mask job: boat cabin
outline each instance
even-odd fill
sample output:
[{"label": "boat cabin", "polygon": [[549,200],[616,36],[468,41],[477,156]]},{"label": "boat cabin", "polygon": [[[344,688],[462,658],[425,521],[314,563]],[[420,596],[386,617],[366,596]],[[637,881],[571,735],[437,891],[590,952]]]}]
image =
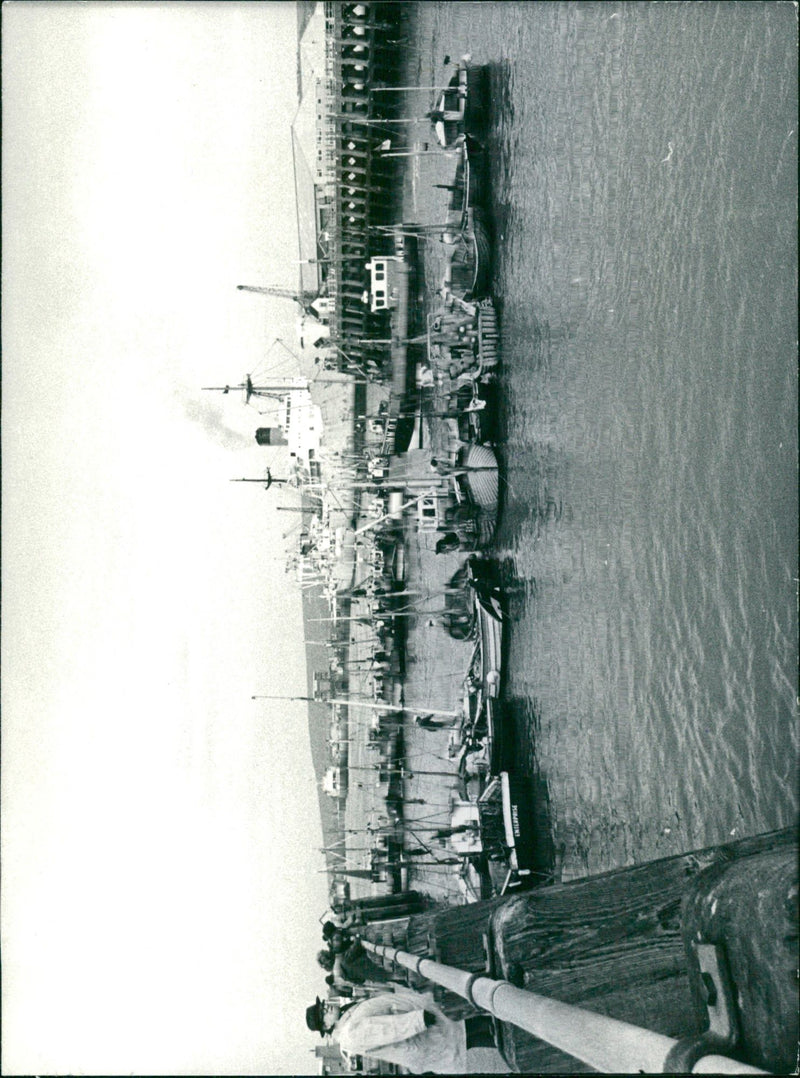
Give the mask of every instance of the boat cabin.
[{"label": "boat cabin", "polygon": [[344,796],[345,788],[344,774],[341,767],[335,765],[327,768],[322,780],[322,788],[324,793],[331,797],[336,798]]},{"label": "boat cabin", "polygon": [[382,255],[373,257],[366,265],[370,275],[370,309],[373,313],[393,307],[397,304],[400,258],[393,255]]}]

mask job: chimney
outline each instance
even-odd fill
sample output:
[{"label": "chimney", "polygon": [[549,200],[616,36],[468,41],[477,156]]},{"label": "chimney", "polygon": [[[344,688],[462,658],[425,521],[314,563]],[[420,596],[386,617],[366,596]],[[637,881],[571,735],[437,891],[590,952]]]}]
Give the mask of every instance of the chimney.
[{"label": "chimney", "polygon": [[277,427],[261,427],[256,430],[255,438],[257,443],[262,446],[286,445],[287,441],[284,437],[281,429]]}]

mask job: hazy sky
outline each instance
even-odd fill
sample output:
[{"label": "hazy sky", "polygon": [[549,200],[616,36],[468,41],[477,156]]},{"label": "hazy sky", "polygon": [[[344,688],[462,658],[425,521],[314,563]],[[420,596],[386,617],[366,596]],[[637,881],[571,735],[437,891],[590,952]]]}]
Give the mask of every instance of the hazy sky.
[{"label": "hazy sky", "polygon": [[3,1073],[315,1073],[303,1011],[323,982],[314,958],[327,891],[305,711],[249,700],[252,693],[305,690],[299,596],[284,568],[282,533],[292,515],[276,512],[273,492],[227,482],[233,476],[260,474],[268,459],[251,439],[258,419],[236,400],[201,395],[199,386],[229,382],[258,367],[274,337],[291,335],[295,313],[280,302],[235,292],[239,281],[294,285],[297,256],[289,127],[296,105],[294,4],[8,4],[3,7],[3,895]]}]

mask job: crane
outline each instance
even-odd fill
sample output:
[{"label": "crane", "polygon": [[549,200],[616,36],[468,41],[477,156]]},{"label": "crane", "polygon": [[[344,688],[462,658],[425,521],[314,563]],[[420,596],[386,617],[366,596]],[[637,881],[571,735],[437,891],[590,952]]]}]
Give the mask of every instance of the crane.
[{"label": "crane", "polygon": [[311,292],[301,292],[288,288],[243,285],[239,284],[236,289],[261,294],[274,296],[291,300],[299,305],[304,312],[305,312],[312,301],[317,298],[316,294]]}]

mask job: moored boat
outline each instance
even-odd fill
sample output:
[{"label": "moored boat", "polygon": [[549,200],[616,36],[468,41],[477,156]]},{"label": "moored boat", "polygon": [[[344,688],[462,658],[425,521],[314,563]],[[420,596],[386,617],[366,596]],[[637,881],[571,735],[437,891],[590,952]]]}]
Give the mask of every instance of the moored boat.
[{"label": "moored boat", "polygon": [[467,446],[460,452],[457,466],[458,482],[461,489],[467,497],[473,510],[476,530],[476,547],[480,548],[488,545],[494,536],[496,528],[499,503],[499,471],[496,455],[490,446],[473,444]]},{"label": "moored boat", "polygon": [[465,216],[463,226],[455,239],[445,275],[444,288],[460,301],[472,302],[487,296],[491,277],[491,241],[487,225],[479,211],[469,208]]},{"label": "moored boat", "polygon": [[433,128],[435,138],[439,145],[446,148],[453,145],[458,138],[464,135],[464,127],[469,89],[468,70],[467,65],[468,57],[465,56],[451,79],[447,88],[441,93],[429,115]]},{"label": "moored boat", "polygon": [[472,65],[470,55],[465,54],[446,88],[442,91],[429,114],[437,144],[445,148],[451,147],[461,139],[483,137],[486,119],[485,99],[486,95],[486,68]]},{"label": "moored boat", "polygon": [[[489,863],[489,869],[497,890],[502,894],[511,886],[522,886],[530,881],[535,862],[536,836],[529,809],[530,793],[525,777],[510,771],[502,771],[490,781],[478,802],[482,844]],[[502,882],[496,879],[494,869],[499,868],[506,874]]]},{"label": "moored boat", "polygon": [[499,333],[496,313],[491,299],[485,298],[475,305],[460,299],[445,289],[443,304],[428,316],[428,362],[431,369],[440,379],[447,377],[454,382],[462,378],[486,379],[491,377],[499,361]]}]

